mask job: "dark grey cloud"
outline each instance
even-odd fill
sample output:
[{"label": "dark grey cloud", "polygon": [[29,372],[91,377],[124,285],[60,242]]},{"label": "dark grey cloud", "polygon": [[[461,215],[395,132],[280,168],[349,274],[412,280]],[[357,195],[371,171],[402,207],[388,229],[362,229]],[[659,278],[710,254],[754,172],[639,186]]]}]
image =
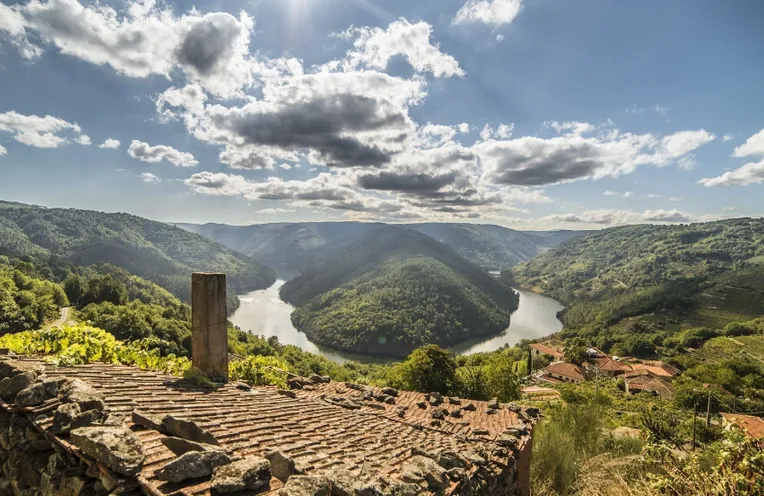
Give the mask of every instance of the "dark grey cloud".
[{"label": "dark grey cloud", "polygon": [[578,145],[559,148],[555,150],[543,150],[544,153],[528,153],[524,150],[505,149],[500,152],[496,158],[497,162],[491,174],[492,180],[497,183],[509,185],[534,186],[549,184],[588,177],[596,170],[604,165],[603,161],[598,158],[600,152],[597,147],[587,143],[583,143]]},{"label": "dark grey cloud", "polygon": [[206,16],[191,29],[176,49],[176,56],[182,65],[193,68],[199,74],[205,76],[210,75],[221,63],[231,58],[234,44],[241,31],[241,26],[234,18],[225,14],[216,14]]},{"label": "dark grey cloud", "polygon": [[373,98],[348,93],[323,97],[306,102],[291,103],[267,112],[258,113],[240,112],[212,117],[216,127],[229,130],[248,144],[273,147],[292,151],[304,149],[314,149],[328,166],[339,167],[366,166],[380,166],[390,162],[392,155],[375,144],[366,144],[349,134],[354,133],[382,131],[397,127],[403,128],[408,125],[405,114],[381,108],[380,102]]},{"label": "dark grey cloud", "polygon": [[447,173],[432,175],[424,173],[420,173],[406,172],[402,173],[390,172],[382,172],[378,174],[369,174],[358,177],[358,183],[362,188],[370,190],[393,191],[420,194],[436,192],[445,187],[454,183],[457,178],[457,171],[452,171]]}]

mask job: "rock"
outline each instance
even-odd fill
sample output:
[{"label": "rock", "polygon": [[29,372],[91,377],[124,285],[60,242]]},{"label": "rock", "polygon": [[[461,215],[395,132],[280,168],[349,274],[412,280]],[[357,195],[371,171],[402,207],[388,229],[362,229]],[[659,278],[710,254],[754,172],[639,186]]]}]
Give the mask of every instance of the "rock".
[{"label": "rock", "polygon": [[341,469],[337,469],[326,475],[329,481],[331,489],[331,496],[356,496],[354,489],[357,483],[357,477],[348,470]]},{"label": "rock", "polygon": [[177,483],[189,479],[204,477],[211,475],[216,467],[230,463],[231,461],[230,457],[222,450],[211,450],[209,451],[190,451],[182,455],[165,465],[161,470],[156,473],[156,478],[173,483]]},{"label": "rock", "polygon": [[55,412],[53,418],[53,423],[50,429],[51,433],[56,434],[63,434],[69,432],[71,429],[71,425],[74,419],[81,414],[81,410],[78,404],[74,403],[60,405]]},{"label": "rock", "polygon": [[508,410],[509,410],[516,413],[519,412],[520,412],[521,408],[520,406],[514,403],[509,403],[507,406]]},{"label": "rock", "polygon": [[[351,399],[341,396],[325,396],[324,398],[331,403],[340,406],[344,408],[355,410],[361,408],[361,405]],[[380,405],[372,403],[367,406],[374,407],[378,407],[385,408]]]},{"label": "rock", "polygon": [[490,432],[486,429],[483,429],[479,428],[477,429],[473,429],[472,432],[473,435],[478,435],[476,436],[483,435],[488,435],[489,433]]},{"label": "rock", "polygon": [[467,462],[461,456],[456,453],[452,451],[446,451],[437,454],[431,457],[436,463],[442,467],[447,470],[454,468],[467,468]]},{"label": "rock", "polygon": [[430,425],[434,427],[437,427],[441,425],[442,424],[441,420],[437,419],[434,419],[430,421]]},{"label": "rock", "polygon": [[217,467],[214,471],[211,482],[212,489],[220,493],[228,493],[247,490],[254,491],[262,489],[269,485],[271,476],[270,469],[270,464],[267,459],[256,457],[250,457],[229,464]]},{"label": "rock", "polygon": [[405,417],[405,412],[406,414],[407,408],[405,407],[397,407],[396,410],[396,414],[400,417],[402,418]]},{"label": "rock", "polygon": [[33,385],[37,377],[37,373],[33,371],[27,371],[14,376],[8,380],[2,390],[2,399],[12,399],[21,391]]},{"label": "rock", "polygon": [[44,368],[42,365],[33,363],[16,360],[10,360],[4,359],[0,361],[0,378],[11,378],[22,373],[29,372],[34,372],[36,376],[40,375]]},{"label": "rock", "polygon": [[277,392],[278,394],[292,398],[296,398],[296,393],[293,391],[281,389],[278,389]]},{"label": "rock", "polygon": [[370,408],[378,410],[385,410],[385,408],[383,405],[376,403],[370,403],[365,406],[368,406]]},{"label": "rock", "polygon": [[162,418],[161,427],[163,431],[171,435],[200,443],[215,445],[220,444],[213,434],[198,425],[196,422],[171,415],[166,415]]},{"label": "rock", "polygon": [[294,380],[289,380],[287,382],[289,389],[293,390],[298,389],[303,389],[303,385],[300,381]]},{"label": "rock", "polygon": [[380,390],[385,394],[386,394],[390,396],[397,397],[399,393],[397,389],[390,387],[385,387]]},{"label": "rock", "polygon": [[429,402],[430,400],[430,394],[428,393],[426,393],[422,396],[424,397],[424,401]]},{"label": "rock", "polygon": [[461,400],[457,397],[452,396],[448,398],[449,403],[455,405],[459,405],[461,404]]},{"label": "rock", "polygon": [[491,415],[496,414],[498,412],[497,410],[492,408],[489,408],[486,410],[486,414]]},{"label": "rock", "polygon": [[234,388],[244,391],[249,391],[253,388],[252,387],[244,382],[240,381],[237,381],[232,384]]},{"label": "rock", "polygon": [[[417,496],[422,493],[422,489],[418,484],[401,482],[388,477],[380,477],[374,481],[357,483],[354,487],[354,496]],[[332,488],[332,495],[334,496],[334,488]],[[341,493],[337,496],[344,496]]]},{"label": "rock", "polygon": [[440,466],[432,459],[424,456],[418,455],[411,458],[408,462],[403,465],[400,477],[402,481],[406,482],[415,483],[426,482],[429,488],[438,491],[446,488],[450,485],[445,469]]},{"label": "rock", "polygon": [[104,396],[94,388],[88,384],[78,379],[72,379],[59,387],[59,392],[62,403],[75,403],[79,404],[82,411],[93,410],[104,410]]},{"label": "rock", "polygon": [[272,476],[282,481],[286,481],[291,476],[297,473],[296,463],[292,458],[285,455],[279,451],[272,451],[265,454],[265,458],[270,462],[270,472]]},{"label": "rock", "polygon": [[424,401],[420,401],[415,404],[421,409],[425,409],[427,407],[427,403]]},{"label": "rock", "polygon": [[70,435],[71,442],[81,449],[83,453],[108,467],[113,471],[121,475],[132,476],[140,471],[145,458],[141,442],[133,432],[125,428],[111,427],[82,427],[72,431]]},{"label": "rock", "polygon": [[395,404],[396,402],[395,398],[391,396],[389,396],[383,401],[387,404]]},{"label": "rock", "polygon": [[389,395],[382,393],[374,396],[374,399],[380,402],[385,402],[390,398],[392,398]]},{"label": "rock", "polygon": [[452,411],[451,411],[450,415],[455,418],[459,418],[462,416],[461,409],[457,408]]},{"label": "rock", "polygon": [[507,434],[503,434],[495,440],[499,445],[507,447],[514,449],[518,447],[519,441],[517,437]]},{"label": "rock", "polygon": [[497,398],[492,398],[487,404],[487,408],[490,409],[499,409],[499,403]]},{"label": "rock", "polygon": [[432,418],[441,420],[445,418],[449,414],[448,410],[447,410],[443,408],[436,408],[431,411],[431,414]]},{"label": "rock", "polygon": [[162,444],[175,454],[176,456],[180,456],[186,453],[191,452],[216,451],[220,451],[221,447],[208,444],[196,442],[178,437],[171,436],[169,437],[165,437],[161,439]]},{"label": "rock", "polygon": [[[99,424],[103,424],[107,417],[107,415],[102,411],[94,409],[83,412],[75,417],[70,424],[70,429],[89,426]],[[114,426],[118,426],[121,424],[117,424]]]},{"label": "rock", "polygon": [[298,475],[290,477],[285,486],[277,493],[281,496],[330,496],[331,492],[331,487],[329,481],[326,477],[302,475]]},{"label": "rock", "polygon": [[350,389],[361,391],[367,390],[365,386],[364,386],[349,382],[345,382],[345,386]]},{"label": "rock", "polygon": [[448,478],[452,481],[461,481],[467,479],[467,473],[465,469],[457,467],[455,467],[447,470],[447,474]]},{"label": "rock", "polygon": [[540,413],[539,409],[535,407],[526,407],[525,410],[526,415],[527,415],[531,418],[538,418]]},{"label": "rock", "polygon": [[523,424],[512,424],[505,429],[504,433],[512,435],[517,437],[528,433],[526,426]]},{"label": "rock", "polygon": [[466,411],[475,411],[476,409],[475,404],[471,402],[464,405],[462,409]]},{"label": "rock", "polygon": [[134,409],[131,415],[131,419],[134,424],[142,426],[148,429],[151,429],[161,431],[162,427],[161,425],[162,421],[162,417],[144,412],[138,409]]},{"label": "rock", "polygon": [[429,399],[430,404],[434,406],[440,405],[443,402],[441,393],[434,392],[429,394],[430,398]]},{"label": "rock", "polygon": [[331,382],[330,381],[328,377],[329,376],[323,376],[315,374],[309,377],[309,380],[316,384],[325,383]]},{"label": "rock", "polygon": [[57,396],[59,384],[55,381],[45,381],[30,386],[20,391],[16,396],[15,403],[19,406],[25,406],[30,407],[39,405],[50,399],[54,398]]},{"label": "rock", "polygon": [[372,390],[367,390],[362,393],[361,398],[366,401],[370,401],[374,399],[374,395]]}]

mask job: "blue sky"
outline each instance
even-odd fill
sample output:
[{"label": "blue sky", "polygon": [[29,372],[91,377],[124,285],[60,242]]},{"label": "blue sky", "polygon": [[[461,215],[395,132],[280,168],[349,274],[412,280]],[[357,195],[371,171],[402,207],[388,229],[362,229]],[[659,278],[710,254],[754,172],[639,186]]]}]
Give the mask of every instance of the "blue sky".
[{"label": "blue sky", "polygon": [[48,205],[128,212],[165,221],[247,223],[316,220],[346,220],[486,222],[524,229],[593,228],[619,224],[688,222],[761,215],[764,192],[764,33],[760,28],[764,15],[762,2],[652,1],[641,2],[522,0],[274,0],[191,2],[39,0],[15,2],[0,3],[0,199]]}]

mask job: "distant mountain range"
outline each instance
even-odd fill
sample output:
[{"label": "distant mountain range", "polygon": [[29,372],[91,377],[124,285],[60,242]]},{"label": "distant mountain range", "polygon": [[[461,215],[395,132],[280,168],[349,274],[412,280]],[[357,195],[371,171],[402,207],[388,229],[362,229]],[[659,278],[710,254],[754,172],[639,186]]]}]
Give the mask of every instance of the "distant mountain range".
[{"label": "distant mountain range", "polygon": [[493,278],[484,270],[465,259],[450,247],[414,230],[393,226],[375,225],[365,233],[306,269],[302,274],[284,284],[281,290],[282,299],[297,306],[291,317],[294,325],[315,341],[341,350],[374,355],[406,357],[416,347],[430,343],[448,346],[476,337],[498,333],[509,325],[510,313],[517,308],[518,298],[516,293]]},{"label": "distant mountain range", "polygon": [[[234,226],[223,224],[175,224],[179,227],[205,236],[234,250],[245,254],[277,271],[280,277],[290,278],[320,260],[336,252],[361,236],[387,224],[354,222],[303,222],[299,223],[279,223],[244,226]],[[564,230],[548,231],[518,231],[494,225],[455,223],[424,223],[399,225],[397,227],[418,231],[451,247],[460,255],[484,269],[497,270],[511,267],[584,232]]]},{"label": "distant mountain range", "polygon": [[[87,210],[42,207],[18,203],[0,201],[0,256],[33,261],[61,272],[67,272],[67,265],[86,266],[105,263],[114,265],[161,286],[183,300],[190,301],[190,272],[195,271],[226,271],[231,292],[237,293],[269,287],[276,279],[274,271],[241,254],[207,238],[170,225],[123,213],[109,213]],[[60,280],[66,274],[57,274]]]}]

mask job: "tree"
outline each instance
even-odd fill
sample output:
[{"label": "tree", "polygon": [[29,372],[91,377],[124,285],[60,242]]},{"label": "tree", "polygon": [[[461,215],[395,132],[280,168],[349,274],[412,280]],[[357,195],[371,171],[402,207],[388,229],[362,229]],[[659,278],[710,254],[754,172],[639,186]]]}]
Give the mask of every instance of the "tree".
[{"label": "tree", "polygon": [[456,383],[456,375],[457,365],[454,354],[436,345],[425,345],[413,351],[406,360],[399,365],[396,376],[401,388],[425,392],[438,392],[447,394],[452,391]]},{"label": "tree", "polygon": [[588,359],[587,349],[582,338],[577,337],[566,339],[564,346],[563,352],[566,360],[577,365],[583,364]]},{"label": "tree", "polygon": [[79,276],[71,273],[64,282],[64,290],[71,304],[78,307],[86,291],[84,280]]},{"label": "tree", "polygon": [[493,396],[497,397],[502,401],[510,401],[520,398],[520,388],[517,375],[514,370],[515,361],[513,357],[504,353],[494,355],[484,368],[485,375],[489,390]]}]

